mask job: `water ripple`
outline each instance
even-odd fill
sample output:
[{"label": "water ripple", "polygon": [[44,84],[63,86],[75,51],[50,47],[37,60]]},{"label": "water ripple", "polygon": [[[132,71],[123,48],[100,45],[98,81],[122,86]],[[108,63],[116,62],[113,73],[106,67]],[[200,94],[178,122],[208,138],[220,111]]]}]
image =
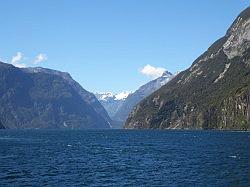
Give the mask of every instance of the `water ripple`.
[{"label": "water ripple", "polygon": [[36,131],[28,130],[22,131],[8,130],[0,131],[0,144],[1,148],[0,157],[0,186],[103,186],[219,186],[250,186],[250,167],[249,160],[250,156],[249,133],[206,131],[127,131],[123,130],[73,131]]}]

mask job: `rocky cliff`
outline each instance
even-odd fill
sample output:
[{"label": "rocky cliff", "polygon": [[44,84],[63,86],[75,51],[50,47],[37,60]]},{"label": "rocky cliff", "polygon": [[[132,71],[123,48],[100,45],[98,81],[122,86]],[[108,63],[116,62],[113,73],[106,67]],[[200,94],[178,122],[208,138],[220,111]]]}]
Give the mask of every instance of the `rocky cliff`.
[{"label": "rocky cliff", "polygon": [[204,53],[197,59],[194,62],[190,68],[180,73],[166,85],[138,104],[134,109],[126,122],[125,128],[134,128],[138,129],[145,128],[176,129],[225,129],[246,130],[250,130],[250,55],[250,8],[246,8],[236,19],[226,33],[226,35],[217,41]]}]

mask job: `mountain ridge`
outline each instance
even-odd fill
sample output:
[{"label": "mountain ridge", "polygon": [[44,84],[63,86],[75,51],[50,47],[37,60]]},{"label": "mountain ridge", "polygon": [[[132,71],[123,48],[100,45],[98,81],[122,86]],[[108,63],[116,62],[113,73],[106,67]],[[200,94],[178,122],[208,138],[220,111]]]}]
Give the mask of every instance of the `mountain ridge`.
[{"label": "mountain ridge", "polygon": [[68,72],[63,72],[56,70],[46,68],[38,67],[30,67],[28,68],[21,68],[21,70],[27,73],[44,73],[57,75],[61,77],[67,81],[81,96],[83,100],[93,107],[95,111],[101,115],[104,119],[110,123],[111,123],[111,120],[107,112],[101,104],[93,93],[89,92],[82,87],[79,83],[74,80]]},{"label": "mountain ridge", "polygon": [[224,36],[215,42],[199,57],[193,62],[190,68],[180,73],[168,83],[160,89],[139,103],[134,109],[127,120],[125,126],[128,129],[134,128],[139,129],[149,128],[172,129],[224,129],[245,130],[250,128],[250,62],[249,58],[250,52],[250,9],[249,7],[237,17]]},{"label": "mountain ridge", "polygon": [[164,72],[163,72],[162,76],[150,81],[147,83],[141,86],[134,92],[128,96],[120,108],[119,108],[114,117],[113,120],[122,122],[123,123],[125,122],[129,114],[132,110],[135,105],[137,104],[143,99],[148,96],[155,91],[172,79],[174,76],[173,74],[167,71],[166,71]]},{"label": "mountain ridge", "polygon": [[33,69],[25,69],[14,67],[13,65],[0,62],[0,123],[6,128],[72,128],[76,129],[81,128],[110,128],[110,123],[99,114],[97,112],[95,108],[91,106],[91,102],[87,102],[87,98],[83,99],[83,95],[81,95],[76,84],[69,74],[61,73],[67,77],[60,76],[58,71],[38,68],[35,73]]},{"label": "mountain ridge", "polygon": [[130,92],[122,92],[118,94],[114,94],[110,92],[105,92],[107,93],[96,93],[95,95],[104,108],[105,108],[109,115],[111,119],[112,119],[117,111],[122,105],[128,96],[129,96]]}]

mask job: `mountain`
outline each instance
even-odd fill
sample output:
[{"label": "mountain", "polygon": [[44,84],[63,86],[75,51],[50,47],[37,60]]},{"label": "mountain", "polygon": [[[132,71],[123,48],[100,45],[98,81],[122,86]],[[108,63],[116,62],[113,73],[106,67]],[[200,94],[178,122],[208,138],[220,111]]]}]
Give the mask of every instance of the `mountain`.
[{"label": "mountain", "polygon": [[62,128],[78,129],[87,128],[110,128],[110,120],[104,109],[95,97],[95,96],[82,88],[78,83],[73,80],[69,74],[53,70],[41,68],[18,68],[11,65],[0,62],[0,123],[6,128],[51,128],[49,129]]},{"label": "mountain", "polygon": [[122,92],[118,94],[115,95],[110,92],[106,92],[108,93],[96,93],[95,95],[99,101],[106,110],[111,118],[112,119],[118,110],[122,105],[130,93],[131,92]]},{"label": "mountain", "polygon": [[74,89],[82,98],[85,102],[86,102],[100,115],[108,122],[111,123],[111,120],[107,112],[102,105],[98,100],[93,93],[86,91],[88,90],[83,89],[81,85],[73,79],[69,73],[45,68],[37,67],[33,68],[21,68],[22,71],[28,73],[42,73],[55,75],[59,76],[65,80],[67,81],[67,83],[71,85]]},{"label": "mountain", "polygon": [[165,84],[175,76],[171,73],[167,71],[163,73],[162,76],[154,80],[153,80],[142,86],[136,91],[128,96],[125,100],[122,105],[117,111],[114,116],[113,119],[115,121],[121,122],[123,124],[126,120],[129,114],[132,110],[135,105],[155,91]]},{"label": "mountain", "polygon": [[213,45],[197,59],[193,63],[191,67],[180,73],[168,83],[160,89],[145,99],[136,106],[126,121],[125,128],[140,129],[148,128],[155,129],[219,129],[242,130],[250,130],[250,47],[250,8],[246,8],[236,19],[227,31],[225,36],[216,41]]}]

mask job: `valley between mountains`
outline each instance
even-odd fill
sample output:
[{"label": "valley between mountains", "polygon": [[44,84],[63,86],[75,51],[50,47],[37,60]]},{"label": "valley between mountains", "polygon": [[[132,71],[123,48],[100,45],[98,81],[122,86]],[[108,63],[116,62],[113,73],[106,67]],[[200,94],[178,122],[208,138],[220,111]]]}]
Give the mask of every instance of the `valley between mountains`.
[{"label": "valley between mountains", "polygon": [[203,54],[196,59],[188,69],[177,74],[173,74],[166,71],[159,77],[141,86],[133,93],[127,92],[123,92],[119,94],[105,93],[92,93],[84,89],[80,84],[73,80],[69,73],[59,71],[40,67],[34,68],[19,68],[0,61],[0,128],[5,129],[104,129],[114,128],[137,129],[195,129],[238,130],[250,130],[250,8],[248,8],[240,13],[223,37],[214,42]]}]

